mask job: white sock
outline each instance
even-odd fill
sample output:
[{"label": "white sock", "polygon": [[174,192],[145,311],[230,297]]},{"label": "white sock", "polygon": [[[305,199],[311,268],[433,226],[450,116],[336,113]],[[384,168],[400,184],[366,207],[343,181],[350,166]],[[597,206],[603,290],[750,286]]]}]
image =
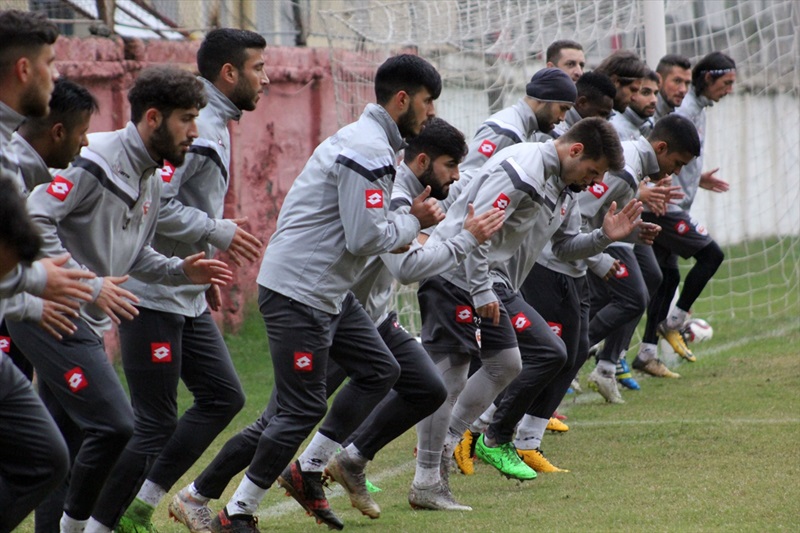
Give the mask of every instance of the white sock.
[{"label": "white sock", "polygon": [[470,430],[476,433],[484,433],[490,424],[492,420],[494,414],[497,408],[493,402],[480,416],[470,427]]},{"label": "white sock", "polygon": [[657,348],[656,344],[646,343],[642,342],[638,353],[637,358],[644,362],[648,362],[657,358]]},{"label": "white sock", "polygon": [[322,472],[325,466],[333,455],[337,452],[341,445],[317,432],[308,446],[298,459],[302,472]]},{"label": "white sock", "polygon": [[535,417],[525,413],[518,427],[514,444],[517,449],[530,450],[539,448],[548,423],[549,419]]},{"label": "white sock", "polygon": [[357,447],[351,442],[345,449],[349,456],[351,460],[352,460],[361,467],[365,468],[369,461],[369,460],[363,457]]},{"label": "white sock", "polygon": [[166,491],[157,484],[149,480],[145,480],[136,497],[137,498],[154,507],[157,507],[166,495]]},{"label": "white sock", "polygon": [[210,498],[206,497],[199,493],[193,481],[186,489],[190,496],[201,503],[208,503],[210,500]]},{"label": "white sock", "polygon": [[616,366],[613,362],[606,360],[598,360],[597,365],[598,372],[605,377],[614,376],[616,370]]},{"label": "white sock", "polygon": [[455,434],[451,431],[448,431],[445,440],[442,453],[442,457],[448,458],[452,456],[456,447],[459,443],[462,437],[462,434]]},{"label": "white sock", "polygon": [[672,308],[667,317],[666,324],[668,329],[679,329],[685,323],[687,316],[687,312],[676,306]]},{"label": "white sock", "polygon": [[85,525],[84,533],[111,533],[112,529],[104,525],[91,516]]},{"label": "white sock", "polygon": [[83,533],[89,520],[77,520],[68,516],[66,513],[63,513],[60,522],[60,533]]},{"label": "white sock", "polygon": [[251,481],[247,475],[245,475],[239,485],[231,499],[226,506],[226,510],[229,516],[240,514],[251,515],[255,514],[261,501],[265,495],[268,489],[263,489]]},{"label": "white sock", "polygon": [[419,487],[428,487],[438,485],[441,480],[439,467],[432,468],[420,467],[418,463],[415,473],[413,485]]}]

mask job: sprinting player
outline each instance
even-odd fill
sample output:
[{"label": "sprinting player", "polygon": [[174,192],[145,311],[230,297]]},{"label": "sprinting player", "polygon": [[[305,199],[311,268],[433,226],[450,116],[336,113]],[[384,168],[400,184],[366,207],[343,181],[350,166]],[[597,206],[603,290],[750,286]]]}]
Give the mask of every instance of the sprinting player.
[{"label": "sprinting player", "polygon": [[[719,169],[702,172],[703,160],[702,154],[674,177],[684,194],[683,200],[677,205],[670,204],[665,215],[645,214],[645,219],[665,228],[654,243],[654,251],[662,271],[663,281],[649,304],[645,331],[639,352],[633,364],[634,368],[641,369],[657,357],[656,347],[658,335],[665,338],[678,355],[689,361],[697,359],[686,345],[680,330],[691,307],[724,259],[724,254],[717,243],[711,238],[703,225],[691,217],[689,211],[699,187],[714,192],[726,192],[730,185],[714,175]],[[693,122],[700,136],[701,148],[704,142],[706,127],[706,109],[732,92],[736,76],[736,64],[730,57],[720,52],[712,52],[698,62],[692,72],[692,87],[675,113],[684,116]],[[670,310],[672,298],[680,282],[680,273],[678,269],[678,256],[685,258],[692,257],[697,261],[687,275],[675,307]]]},{"label": "sprinting player", "polygon": [[632,96],[641,89],[641,80],[646,74],[647,66],[636,54],[627,50],[618,50],[604,59],[594,71],[608,76],[615,84],[616,91],[614,109],[618,113],[624,113],[630,103]]},{"label": "sprinting player", "polygon": [[[311,513],[334,529],[343,527],[324,499],[321,476],[325,463],[313,460],[313,468],[291,460],[300,444],[327,412],[326,367],[329,358],[337,362],[351,378],[339,393],[311,445],[332,455],[386,394],[399,376],[399,367],[361,305],[349,291],[371,255],[405,251],[420,229],[436,223],[442,217],[438,207],[426,202],[429,189],[415,199],[409,214],[392,216],[389,210],[395,156],[405,139],[417,135],[434,112],[434,102],[441,90],[441,79],[437,71],[423,59],[408,54],[389,58],[379,67],[375,78],[376,104],[368,104],[359,120],[347,126],[319,145],[287,195],[279,215],[278,226],[265,253],[259,276],[259,304],[266,324],[275,378],[275,415],[263,418],[230,440],[228,444],[247,443],[241,436],[251,430],[258,433],[258,445],[244,477],[228,504],[213,518],[212,531],[257,531],[254,515],[267,490],[280,476],[292,486],[292,493],[300,503],[311,502]],[[228,445],[186,491],[196,507],[221,494],[205,488],[223,477],[225,484],[244,467]]]},{"label": "sprinting player", "polygon": [[557,68],[567,73],[575,84],[584,73],[585,62],[586,64],[583,48],[580,43],[570,40],[558,40],[550,44],[546,51],[546,67],[551,68]]},{"label": "sprinting player", "polygon": [[653,130],[653,117],[655,113],[659,88],[659,77],[657,73],[648,69],[640,84],[640,89],[632,95],[628,106],[624,112],[616,114],[609,120],[619,134],[621,141],[637,140],[642,136],[646,137]]},{"label": "sprinting player", "polygon": [[137,312],[131,303],[137,301],[135,295],[119,287],[129,272],[148,281],[177,284],[224,283],[232,276],[222,262],[202,259],[202,253],[183,260],[163,257],[148,246],[155,230],[161,186],[158,171],[166,158],[180,165],[197,131],[193,120],[206,101],[200,83],[190,74],[170,67],[144,70],[128,93],[132,120],[123,130],[90,135],[91,148],[84,148],[71,167],[55,177],[52,182],[38,186],[28,198],[28,211],[43,234],[43,254],[53,257],[68,250],[72,253],[71,265],[87,268],[101,276],[89,282],[95,298],[91,304],[82,305],[74,334],[60,342],[32,322],[8,322],[9,331],[64,410],[83,432],[83,440],[72,466],[61,525],[63,532],[83,531],[105,479],[133,431],[133,414],[128,400],[103,347],[102,333],[121,319],[131,319]]},{"label": "sprinting player", "polygon": [[682,104],[683,99],[689,91],[692,77],[691,64],[689,60],[683,56],[670,54],[662,57],[657,66],[656,70],[661,79],[659,86],[658,98],[654,120],[656,121],[671,113]]},{"label": "sprinting player", "polygon": [[[137,317],[120,325],[121,355],[136,419],[133,435],[109,477],[93,513],[93,520],[99,523],[98,531],[134,531],[151,528],[151,515],[175,482],[185,473],[243,406],[245,398],[222,335],[210,314],[210,309],[219,310],[219,288],[215,285],[165,286],[131,279],[124,286],[139,298]],[[165,255],[183,258],[201,252],[211,258],[217,250],[227,250],[235,263],[254,262],[261,254],[262,243],[241,227],[245,220],[223,219],[224,200],[229,181],[231,146],[228,122],[240,119],[243,111],[253,111],[268,80],[264,72],[265,39],[255,32],[228,28],[209,31],[197,52],[198,70],[208,103],[197,117],[198,135],[186,155],[185,163],[178,168],[166,167],[153,249]],[[195,403],[178,418],[177,401],[179,379],[191,390]]]},{"label": "sprinting player", "polygon": [[[480,179],[474,179],[450,209],[444,223],[438,225],[430,240],[448,238],[461,224],[469,202],[481,208],[491,206],[505,210],[506,218],[502,230],[474,251],[461,266],[447,273],[423,281],[418,292],[423,323],[423,343],[441,371],[448,389],[448,400],[432,416],[418,424],[417,471],[408,497],[412,507],[454,510],[470,509],[455,501],[440,474],[441,458],[449,459],[466,428],[524,368],[523,385],[550,378],[567,360],[562,341],[550,338],[550,329],[516,292],[545,243],[552,237],[568,256],[597,253],[613,240],[633,230],[641,206],[633,202],[610,219],[606,234],[601,229],[591,234],[558,233],[570,209],[572,194],[568,187],[581,188],[600,178],[609,166],[621,167],[621,148],[612,128],[602,119],[590,118],[580,122],[566,135],[545,143],[522,143],[499,152],[486,166]],[[510,477],[532,479],[537,474],[521,462],[515,451],[512,458],[502,434],[492,434],[489,443],[480,438],[475,450]],[[521,400],[509,388],[494,418],[498,423],[508,421]],[[484,366],[467,380],[469,359],[479,352]],[[435,506],[428,494],[447,491],[449,505]],[[519,343],[529,341],[533,347],[523,344],[524,364],[520,357]],[[529,402],[522,407],[521,417]]]}]

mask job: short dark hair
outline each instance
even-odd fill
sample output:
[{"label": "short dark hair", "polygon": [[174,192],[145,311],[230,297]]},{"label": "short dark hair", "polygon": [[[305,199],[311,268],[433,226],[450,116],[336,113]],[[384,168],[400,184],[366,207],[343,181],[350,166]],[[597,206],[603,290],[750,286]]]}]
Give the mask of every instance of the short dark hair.
[{"label": "short dark hair", "polygon": [[70,128],[74,127],[83,112],[96,113],[99,109],[98,102],[92,94],[84,87],[64,77],[56,79],[50,101],[50,113],[44,117],[30,118],[26,119],[25,124],[37,131],[48,129],[56,124],[61,123]]},{"label": "short dark hair", "polygon": [[147,109],[154,108],[158,109],[166,119],[174,109],[188,109],[192,108],[201,109],[206,105],[207,99],[202,82],[189,72],[175,67],[159,66],[144,69],[139,75],[128,93],[128,97],[131,107],[131,120],[135,123],[140,122]]},{"label": "short dark hair", "polygon": [[7,69],[21,57],[26,54],[34,52],[40,47],[47,44],[52,45],[56,40],[59,34],[57,27],[43,13],[14,10],[0,11],[0,55],[0,75],[5,75]]},{"label": "short dark hair", "polygon": [[599,102],[605,96],[614,99],[616,95],[616,87],[609,77],[596,71],[584,73],[576,82],[577,91],[578,97],[583,96],[592,102]]},{"label": "short dark hair", "polygon": [[421,153],[425,153],[433,160],[444,155],[452,157],[457,162],[461,162],[468,152],[468,148],[463,133],[443,119],[437,117],[433,117],[426,122],[420,134],[410,139],[405,149],[404,160],[408,163]]},{"label": "short dark hair", "polygon": [[435,100],[441,94],[442,84],[441,77],[438,72],[430,63],[418,56],[410,54],[401,54],[389,58],[378,68],[375,78],[375,93],[377,103],[381,105],[388,103],[391,98],[401,90],[413,96],[423,87],[428,90]]},{"label": "short dark hair", "polygon": [[617,133],[613,126],[605,119],[598,117],[591,117],[580,120],[558,139],[569,144],[580,143],[584,146],[582,158],[596,160],[607,158],[610,171],[619,171],[623,169],[625,164],[622,147]]},{"label": "short dark hair", "polygon": [[701,142],[696,128],[691,120],[677,114],[673,113],[664,117],[657,121],[654,128],[648,136],[648,141],[663,141],[667,143],[669,152],[676,152],[688,153],[696,157],[700,155],[701,151]]},{"label": "short dark hair", "polygon": [[642,79],[647,80],[653,81],[658,85],[660,85],[661,81],[661,79],[656,71],[650,70],[652,69],[647,68],[646,72]]},{"label": "short dark hair", "polygon": [[253,31],[230,28],[221,28],[210,31],[204,39],[197,53],[197,64],[200,75],[212,82],[216,81],[223,65],[230,63],[240,71],[244,66],[247,49],[264,49],[267,45],[266,40],[259,34]]},{"label": "short dark hair", "polygon": [[595,71],[606,75],[610,77],[616,76],[621,86],[629,85],[632,82],[645,76],[647,68],[646,64],[633,52],[628,50],[617,50],[603,60]]},{"label": "short dark hair", "polygon": [[30,263],[36,258],[42,245],[42,240],[37,228],[27,213],[25,202],[20,193],[17,185],[4,174],[0,176],[0,196],[3,200],[0,204],[0,241],[15,252],[21,262]]},{"label": "short dark hair", "polygon": [[661,58],[657,66],[656,70],[661,76],[663,79],[670,72],[673,67],[678,67],[687,70],[691,68],[691,63],[689,59],[684,56],[676,54],[668,54]]},{"label": "short dark hair", "polygon": [[581,44],[572,40],[557,40],[549,45],[546,51],[546,62],[550,62],[556,64],[560,58],[562,48],[563,49],[571,49],[583,51],[583,48]]},{"label": "short dark hair", "polygon": [[719,51],[715,51],[705,56],[697,63],[692,71],[692,84],[697,95],[701,95],[707,84],[705,78],[705,74],[710,74],[712,79],[715,80],[727,73],[736,69],[735,61],[729,56]]}]

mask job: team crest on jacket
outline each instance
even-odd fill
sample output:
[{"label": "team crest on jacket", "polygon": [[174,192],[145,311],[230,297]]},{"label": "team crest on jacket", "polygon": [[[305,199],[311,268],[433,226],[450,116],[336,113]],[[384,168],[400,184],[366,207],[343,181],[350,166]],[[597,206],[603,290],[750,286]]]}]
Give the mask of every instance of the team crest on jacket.
[{"label": "team crest on jacket", "polygon": [[608,189],[608,185],[603,182],[598,183],[594,183],[588,190],[597,198],[601,198]]},{"label": "team crest on jacket", "polygon": [[496,144],[487,139],[482,142],[478,148],[478,151],[487,158],[491,157],[496,149]]},{"label": "team crest on jacket", "polygon": [[690,228],[689,223],[684,220],[681,220],[676,223],[674,227],[677,234],[683,236],[681,235],[685,235],[688,232]]},{"label": "team crest on jacket", "polygon": [[172,361],[171,343],[151,343],[151,357],[153,363],[168,363]]},{"label": "team crest on jacket", "polygon": [[508,196],[501,192],[493,204],[492,203],[493,207],[498,208],[504,210],[509,206],[510,200]]},{"label": "team crest on jacket", "polygon": [[531,326],[530,320],[526,317],[524,313],[520,312],[511,319],[512,325],[514,329],[517,333],[521,333],[525,330]]},{"label": "team crest on jacket", "polygon": [[62,176],[56,175],[54,179],[50,183],[47,189],[47,192],[62,202],[66,199],[74,185],[74,184]]},{"label": "team crest on jacket", "polygon": [[7,355],[10,351],[11,345],[11,338],[8,336],[0,336],[0,352],[6,353]]},{"label": "team crest on jacket", "polygon": [[299,372],[311,372],[313,369],[313,357],[312,353],[304,352],[294,352],[294,371]]},{"label": "team crest on jacket", "polygon": [[456,306],[456,323],[472,323],[473,319],[472,308],[469,306]]},{"label": "team crest on jacket", "polygon": [[88,386],[88,382],[84,374],[84,372],[81,368],[76,366],[64,374],[66,382],[71,392],[76,393]]},{"label": "team crest on jacket", "polygon": [[553,322],[547,322],[547,323],[550,328],[552,332],[560,338],[562,337],[563,332],[563,328],[562,324]]},{"label": "team crest on jacket", "polygon": [[365,202],[366,208],[383,208],[383,191],[379,189],[375,190],[365,190]]},{"label": "team crest on jacket", "polygon": [[160,169],[162,181],[166,183],[170,183],[173,177],[176,167],[166,160],[164,160],[164,166]]},{"label": "team crest on jacket", "polygon": [[620,263],[619,267],[615,274],[616,279],[621,279],[625,278],[629,276],[629,272],[627,267],[624,263]]}]

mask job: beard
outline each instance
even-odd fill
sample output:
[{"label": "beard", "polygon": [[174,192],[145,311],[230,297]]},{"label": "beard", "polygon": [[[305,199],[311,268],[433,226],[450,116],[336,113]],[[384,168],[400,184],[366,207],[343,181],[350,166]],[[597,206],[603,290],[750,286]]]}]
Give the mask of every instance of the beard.
[{"label": "beard", "polygon": [[573,192],[578,193],[583,191],[587,189],[588,187],[589,186],[585,186],[573,184],[572,185],[568,185],[568,189]]},{"label": "beard", "polygon": [[446,199],[449,193],[449,188],[446,189],[435,179],[432,162],[424,172],[418,178],[423,186],[430,186],[431,188],[430,196],[437,200],[442,200]]},{"label": "beard", "polygon": [[185,153],[178,144],[175,138],[168,130],[166,120],[164,120],[160,126],[153,132],[150,142],[154,150],[162,160],[168,160],[173,166],[178,167],[182,165],[185,159]]},{"label": "beard", "polygon": [[419,129],[417,118],[410,106],[406,112],[399,116],[397,125],[402,138],[405,139],[409,139],[417,136],[418,134],[417,130]]},{"label": "beard", "polygon": [[239,79],[239,80],[232,93],[230,99],[233,104],[240,110],[245,111],[252,111],[256,109],[256,107],[258,92],[254,92],[247,84],[243,75]]},{"label": "beard", "polygon": [[41,118],[46,117],[49,113],[49,101],[50,95],[43,96],[40,92],[33,90],[25,93],[21,102],[21,114],[27,117],[36,118]]}]

